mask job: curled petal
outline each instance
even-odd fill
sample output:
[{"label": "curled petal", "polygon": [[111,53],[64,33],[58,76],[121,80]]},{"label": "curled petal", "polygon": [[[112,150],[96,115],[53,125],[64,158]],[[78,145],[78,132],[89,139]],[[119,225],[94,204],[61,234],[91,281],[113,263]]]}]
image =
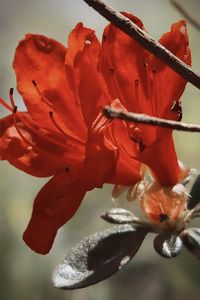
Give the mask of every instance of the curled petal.
[{"label": "curled petal", "polygon": [[[112,155],[111,151],[104,152],[98,155],[88,158],[82,163],[78,165],[70,172],[63,171],[57,174],[41,189],[36,198],[34,203],[32,216],[28,226],[24,234],[24,240],[32,249],[39,253],[44,254],[48,253],[51,248],[53,242],[58,229],[63,225],[74,215],[80,204],[86,192],[96,187],[101,187],[106,182],[107,182],[113,172]],[[95,172],[91,173],[93,169]]]},{"label": "curled petal", "polygon": [[23,237],[28,246],[35,251],[41,254],[47,254],[51,248],[53,242],[58,229],[70,219],[74,215],[80,204],[86,192],[89,188],[88,183],[80,180],[80,174],[76,174],[76,176],[71,176],[63,171],[52,178],[41,190],[38,194],[36,198],[34,203],[32,216],[27,228],[24,233]]}]

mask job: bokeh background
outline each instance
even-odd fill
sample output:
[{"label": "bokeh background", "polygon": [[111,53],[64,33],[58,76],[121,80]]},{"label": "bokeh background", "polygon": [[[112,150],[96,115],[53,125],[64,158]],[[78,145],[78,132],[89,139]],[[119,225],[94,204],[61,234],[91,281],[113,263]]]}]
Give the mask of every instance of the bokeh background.
[{"label": "bokeh background", "polygon": [[[146,240],[138,254],[129,266],[111,278],[97,285],[77,291],[64,291],[53,288],[50,279],[52,270],[62,259],[69,248],[81,239],[93,232],[109,226],[99,218],[100,214],[112,206],[110,199],[111,186],[107,185],[101,190],[94,190],[86,195],[85,199],[75,217],[59,231],[52,251],[46,256],[41,256],[34,253],[25,245],[21,238],[31,213],[33,200],[37,192],[48,179],[38,179],[27,175],[15,169],[6,162],[0,162],[0,169],[0,298],[4,300],[47,300],[74,300],[131,299],[144,300],[148,299],[161,300],[169,299],[176,300],[198,300],[200,296],[199,280],[200,276],[200,265],[198,261],[185,251],[177,258],[172,260],[161,259],[152,249],[152,237]],[[19,40],[28,32],[44,34],[66,44],[67,35],[77,22],[83,21],[86,26],[94,28],[100,39],[104,26],[108,23],[81,0],[34,0],[0,0],[0,96],[7,100],[9,88],[16,86],[15,77],[11,66],[14,52]],[[158,39],[162,33],[168,31],[172,23],[182,18],[179,12],[171,5],[170,1],[152,0],[107,0],[108,3],[118,10],[132,12],[141,18],[144,22],[146,27],[153,37]],[[176,148],[180,159],[189,167],[200,169],[200,134],[179,133],[175,133]],[[200,92],[189,83],[182,98],[184,117],[183,121],[200,122]],[[198,71],[200,67],[199,53],[200,49],[200,32],[188,23],[188,28],[193,61],[193,68]],[[199,22],[200,0],[179,0],[182,6]],[[0,106],[1,117],[6,114],[5,110]],[[15,96],[21,106],[20,97]]]}]

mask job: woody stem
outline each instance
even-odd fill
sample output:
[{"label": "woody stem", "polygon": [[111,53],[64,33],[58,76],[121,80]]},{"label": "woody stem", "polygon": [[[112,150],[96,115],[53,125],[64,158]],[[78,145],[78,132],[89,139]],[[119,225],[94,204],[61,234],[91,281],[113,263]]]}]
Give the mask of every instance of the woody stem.
[{"label": "woody stem", "polygon": [[109,21],[139,43],[146,49],[162,60],[175,71],[181,75],[184,78],[195,86],[200,89],[200,75],[194,72],[191,68],[163,46],[158,42],[150,36],[143,30],[141,29],[129,19],[120,13],[116,11],[101,0],[84,0],[87,4],[93,8]]},{"label": "woody stem", "polygon": [[104,115],[109,118],[115,119],[115,118],[136,123],[148,124],[148,125],[164,127],[164,128],[168,128],[180,131],[195,132],[200,132],[200,125],[196,124],[188,123],[181,122],[154,117],[142,114],[134,113],[122,110],[117,109],[107,106],[105,106],[103,110]]}]

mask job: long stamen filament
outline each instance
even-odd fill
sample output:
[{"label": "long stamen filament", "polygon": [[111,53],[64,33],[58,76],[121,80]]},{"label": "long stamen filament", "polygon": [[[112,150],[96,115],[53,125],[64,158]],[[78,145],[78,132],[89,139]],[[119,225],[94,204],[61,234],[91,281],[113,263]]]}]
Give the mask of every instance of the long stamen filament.
[{"label": "long stamen filament", "polygon": [[104,130],[106,124],[107,124],[111,121],[103,115],[102,112],[100,112],[95,120],[92,124],[92,127],[93,133],[98,133],[102,131],[103,130]]},{"label": "long stamen filament", "polygon": [[[1,104],[12,113],[14,125],[17,131],[20,136],[25,142],[33,147],[38,147],[35,145],[25,137],[18,125],[17,120],[17,119],[21,121],[26,127],[37,135],[53,144],[58,146],[65,150],[70,146],[70,147],[74,147],[73,144],[68,141],[66,146],[64,143],[59,142],[52,138],[46,135],[41,133],[38,129],[38,124],[34,122],[35,121],[28,119],[27,121],[23,113],[17,111],[17,107],[14,100],[13,93],[13,88],[11,88],[9,92],[9,97],[11,104],[11,106],[5,102],[1,97],[0,100],[0,104]],[[80,140],[67,135],[57,123],[54,118],[53,113],[54,112],[50,112],[49,114],[52,121],[54,125],[61,133],[69,138],[84,144],[83,142],[79,141]],[[34,86],[36,87],[41,96],[41,94],[37,87],[36,83],[37,82],[33,81]],[[42,99],[46,101],[44,98]],[[42,151],[41,148],[40,151]]]},{"label": "long stamen filament", "polygon": [[0,104],[10,111],[11,112],[13,112],[13,108],[8,104],[1,98],[0,99]]},{"label": "long stamen filament", "polygon": [[[21,137],[23,138],[23,137],[22,133],[19,133],[20,131],[19,126],[18,128],[16,117],[28,128],[38,136],[38,135],[42,137],[41,138],[45,139],[54,144],[62,148],[66,149],[67,147],[63,144],[59,142],[58,142],[51,138],[46,135],[40,133],[39,130],[38,130],[34,128],[35,126],[38,127],[38,125],[33,123],[34,122],[30,120],[26,121],[22,113],[18,112],[17,111],[17,107],[15,104],[15,102],[13,96],[13,89],[10,89],[10,91],[9,95],[10,99],[13,109],[12,112],[14,113],[13,117],[14,116],[13,120],[15,124],[16,128]],[[24,136],[24,140],[26,140],[30,145],[30,143]]]},{"label": "long stamen filament", "polygon": [[24,123],[24,125],[37,135],[38,135],[42,138],[45,139],[50,142],[64,149],[67,149],[68,147],[52,138],[44,134],[41,134],[38,129],[36,129],[32,126],[35,126],[33,122],[30,120],[28,120],[28,121],[24,119],[21,113],[17,113],[18,118]]},{"label": "long stamen filament", "polygon": [[[55,120],[54,115],[53,117],[53,113],[51,110],[49,113],[50,118],[54,125],[61,133],[69,138],[70,138],[79,142],[82,144],[86,144],[84,143],[86,142],[82,141],[76,137],[77,138],[70,136],[68,136],[65,131],[61,128]],[[38,87],[38,86],[35,80],[32,80],[32,82],[38,94],[41,98],[42,101],[46,103],[46,104],[52,108],[54,107],[52,103],[45,97]]]},{"label": "long stamen filament", "polygon": [[44,104],[46,104],[51,107],[53,107],[52,103],[45,97],[38,87],[38,86],[35,80],[32,80],[32,83],[36,90],[38,94],[41,98],[42,101],[46,103]]},{"label": "long stamen filament", "polygon": [[14,125],[20,137],[29,145],[33,147],[34,147],[34,144],[25,137],[22,132],[17,123],[16,112],[17,114],[17,106],[14,106],[13,113],[12,111]]},{"label": "long stamen filament", "polygon": [[63,129],[59,126],[54,117],[54,115],[53,111],[49,111],[49,116],[52,122],[57,129],[66,137],[68,137],[68,136]]},{"label": "long stamen filament", "polygon": [[17,112],[17,108],[16,110],[15,106],[16,107],[13,96],[14,89],[12,88],[10,88],[9,93],[9,97],[11,104],[14,110],[15,107],[15,109]]}]

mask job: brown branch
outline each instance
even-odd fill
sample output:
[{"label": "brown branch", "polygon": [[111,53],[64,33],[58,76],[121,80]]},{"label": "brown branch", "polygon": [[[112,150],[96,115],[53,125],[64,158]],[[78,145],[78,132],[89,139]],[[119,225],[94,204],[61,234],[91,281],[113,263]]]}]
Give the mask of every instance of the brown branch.
[{"label": "brown branch", "polygon": [[195,86],[200,89],[200,78],[199,74],[195,73],[188,65],[183,62],[168,50],[155,40],[151,37],[143,30],[141,29],[129,19],[118,12],[114,10],[104,2],[99,0],[84,0],[88,5],[92,7],[113,24],[134,39],[139,43],[146,49],[162,60],[174,70],[178,73],[184,78]]},{"label": "brown branch", "polygon": [[179,122],[176,121],[163,119],[150,116],[143,114],[134,113],[122,110],[117,109],[108,106],[104,107],[103,112],[106,117],[115,119],[115,118],[136,123],[148,124],[148,125],[164,127],[164,128],[168,128],[180,131],[195,132],[200,132],[200,125],[196,124]]},{"label": "brown branch", "polygon": [[173,0],[171,0],[171,2],[174,6],[188,21],[189,22],[197,29],[200,30],[200,23],[196,20],[193,18],[192,17],[177,1]]}]

